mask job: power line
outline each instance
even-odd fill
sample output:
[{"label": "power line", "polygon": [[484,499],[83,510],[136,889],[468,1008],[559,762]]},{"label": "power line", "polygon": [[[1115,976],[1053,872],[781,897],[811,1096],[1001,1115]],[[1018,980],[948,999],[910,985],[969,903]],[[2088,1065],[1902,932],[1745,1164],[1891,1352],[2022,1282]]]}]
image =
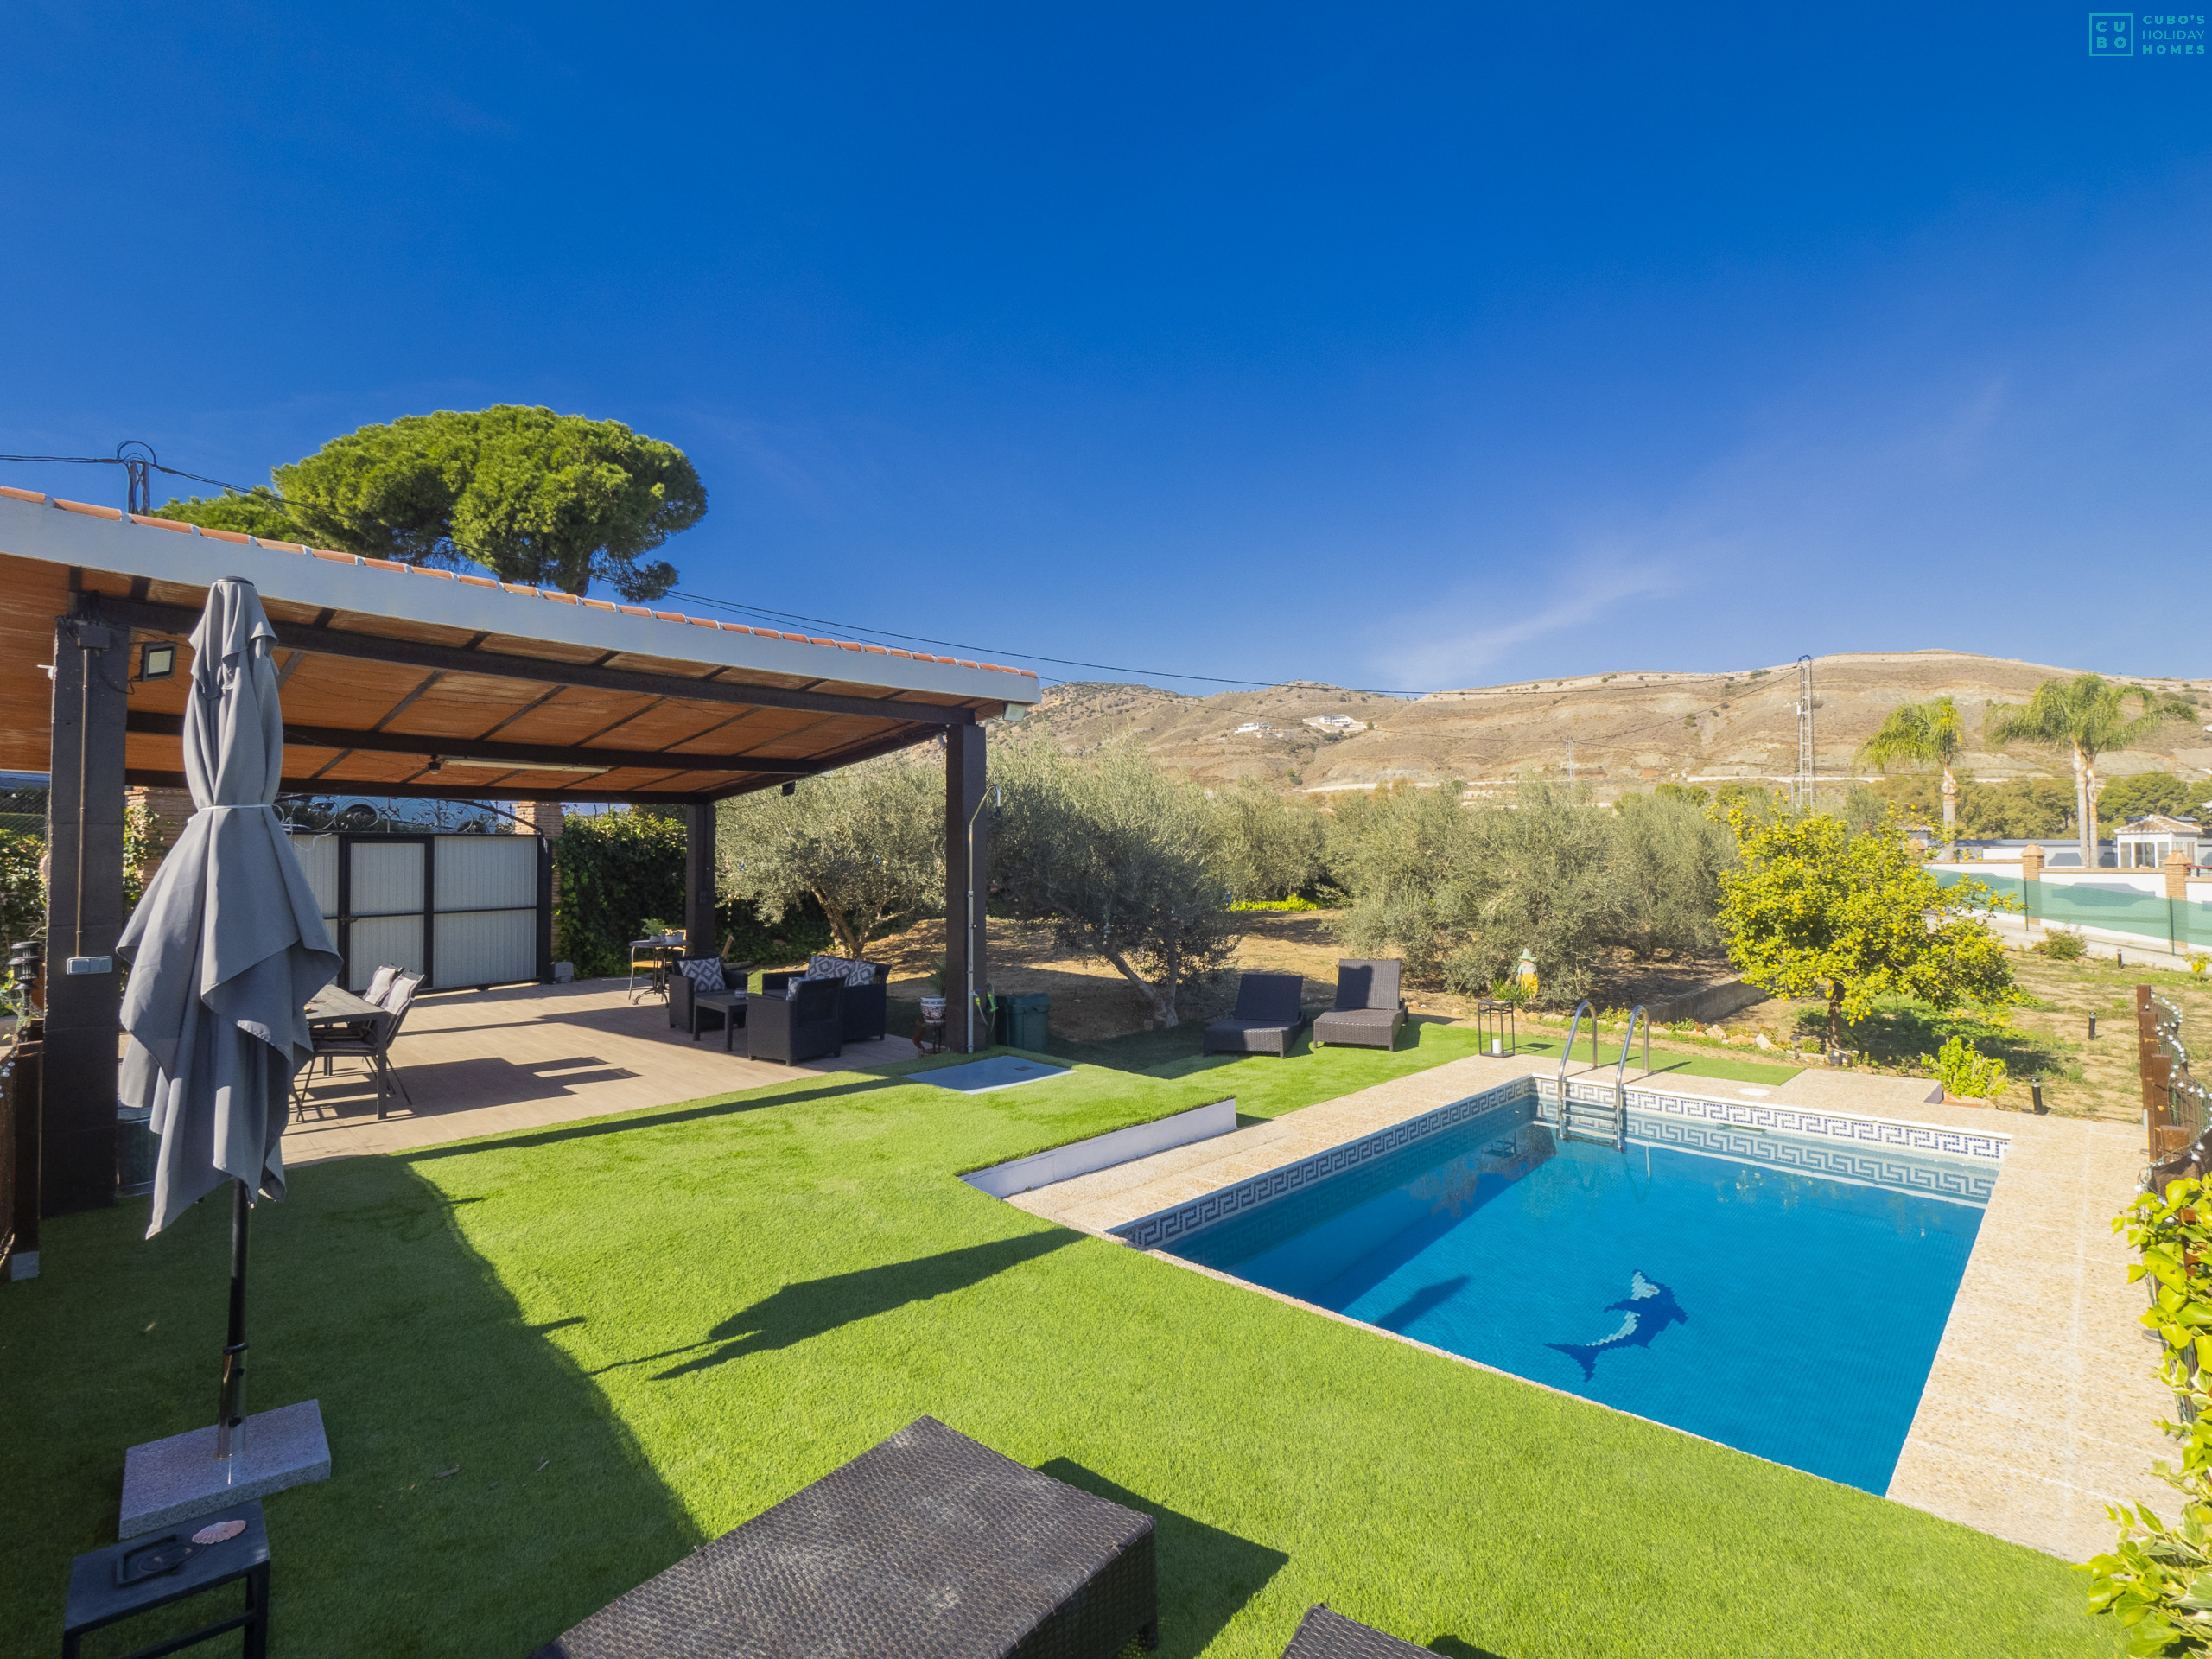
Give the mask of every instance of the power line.
[{"label": "power line", "polygon": [[[672,597],[728,612],[778,620],[803,622],[817,626],[994,657],[1116,673],[1256,689],[1297,683],[1294,681],[1268,681],[1136,668],[957,642],[721,600],[687,591],[671,589]],[[260,496],[283,504],[285,499],[270,486],[243,486],[158,463],[149,447],[146,457],[97,457],[0,454],[0,461],[40,464],[86,464],[145,467],[244,496]],[[1408,701],[1408,694],[1366,688],[1332,687],[1357,695],[1377,696],[1397,701]],[[1671,717],[1593,741],[1602,743],[1612,742],[1671,722]],[[1733,680],[1733,674],[1675,675],[1662,677],[1667,681]]]},{"label": "power line", "polygon": [[211,486],[235,494],[264,496],[282,502],[284,498],[270,486],[242,486],[163,465],[149,457],[85,457],[60,455],[0,454],[0,461],[45,464],[90,464],[131,467],[143,466],[162,473]]},{"label": "power line", "polygon": [[[910,642],[934,645],[963,652],[1112,672],[1259,688],[1293,682],[1252,680],[1145,669],[1062,658],[1000,647],[987,647],[886,630],[867,626],[728,601],[682,590],[671,590],[671,597],[734,613],[781,620],[807,622],[815,626]],[[1338,689],[1402,700],[1406,694],[1345,687]]]}]

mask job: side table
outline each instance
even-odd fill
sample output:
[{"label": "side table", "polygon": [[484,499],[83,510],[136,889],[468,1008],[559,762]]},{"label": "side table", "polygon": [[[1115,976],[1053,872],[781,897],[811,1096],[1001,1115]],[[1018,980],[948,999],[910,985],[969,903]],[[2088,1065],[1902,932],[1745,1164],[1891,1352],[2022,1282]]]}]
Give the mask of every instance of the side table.
[{"label": "side table", "polygon": [[923,1054],[934,1054],[946,1052],[949,1046],[946,1036],[946,1021],[931,1021],[917,1019],[912,1039],[918,1051]]},{"label": "side table", "polygon": [[[269,1551],[261,1503],[254,1501],[76,1557],[71,1565],[63,1638],[63,1659],[78,1659],[86,1633],[237,1580],[245,1580],[245,1611],[181,1637],[137,1651],[130,1659],[149,1659],[243,1627],[245,1659],[265,1659],[269,1603]],[[186,1543],[194,1533],[232,1521],[242,1522],[245,1530],[223,1542],[202,1547],[177,1567],[122,1587],[115,1582],[118,1563],[158,1547]]]}]

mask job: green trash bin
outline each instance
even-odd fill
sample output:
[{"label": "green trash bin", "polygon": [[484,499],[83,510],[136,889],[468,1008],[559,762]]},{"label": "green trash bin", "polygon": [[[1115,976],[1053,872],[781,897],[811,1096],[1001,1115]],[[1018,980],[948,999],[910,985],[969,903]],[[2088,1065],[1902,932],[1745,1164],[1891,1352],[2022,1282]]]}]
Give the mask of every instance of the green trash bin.
[{"label": "green trash bin", "polygon": [[128,1107],[118,1103],[117,1112],[117,1160],[118,1196],[128,1198],[149,1193],[153,1189],[160,1141],[150,1128],[150,1109]]},{"label": "green trash bin", "polygon": [[1045,1051],[1047,1037],[1048,994],[1035,993],[999,996],[997,1000],[996,1040],[1001,1046],[1038,1052]]}]

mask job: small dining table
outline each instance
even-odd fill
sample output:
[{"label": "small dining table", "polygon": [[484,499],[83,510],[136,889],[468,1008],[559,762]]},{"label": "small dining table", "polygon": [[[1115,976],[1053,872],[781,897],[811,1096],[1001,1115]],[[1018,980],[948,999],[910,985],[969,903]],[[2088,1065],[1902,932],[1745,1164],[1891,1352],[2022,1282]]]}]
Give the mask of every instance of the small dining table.
[{"label": "small dining table", "polygon": [[309,1027],[357,1023],[389,1017],[386,1010],[334,982],[317,993],[305,1006]]},{"label": "small dining table", "polygon": [[[336,1027],[381,1024],[393,1018],[389,1011],[333,982],[308,1001],[305,1011],[311,1033]],[[377,1116],[380,1121],[385,1116],[386,1087],[383,1060],[378,1057],[370,1058],[378,1089]],[[322,1056],[326,1076],[330,1071],[330,1056]]]}]

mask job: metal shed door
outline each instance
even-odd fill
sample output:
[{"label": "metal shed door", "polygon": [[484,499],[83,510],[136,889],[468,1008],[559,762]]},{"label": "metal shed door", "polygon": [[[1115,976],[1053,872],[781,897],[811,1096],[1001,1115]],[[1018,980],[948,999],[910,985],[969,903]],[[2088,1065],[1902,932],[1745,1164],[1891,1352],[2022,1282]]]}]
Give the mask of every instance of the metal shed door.
[{"label": "metal shed door", "polygon": [[378,964],[392,964],[410,975],[423,973],[428,966],[425,906],[429,841],[350,840],[342,861],[350,865],[345,916],[350,922],[343,948],[346,954],[346,984],[356,992],[366,987]]},{"label": "metal shed door", "polygon": [[432,958],[435,965],[435,984],[442,988],[533,980],[538,976],[539,841],[534,836],[445,836],[435,838]]},{"label": "metal shed door", "polygon": [[427,974],[426,988],[434,989],[537,980],[547,972],[550,918],[545,845],[535,836],[385,835],[299,834],[292,838],[334,938],[345,958],[344,984],[358,992],[366,987],[378,965],[393,964],[410,974]]}]

